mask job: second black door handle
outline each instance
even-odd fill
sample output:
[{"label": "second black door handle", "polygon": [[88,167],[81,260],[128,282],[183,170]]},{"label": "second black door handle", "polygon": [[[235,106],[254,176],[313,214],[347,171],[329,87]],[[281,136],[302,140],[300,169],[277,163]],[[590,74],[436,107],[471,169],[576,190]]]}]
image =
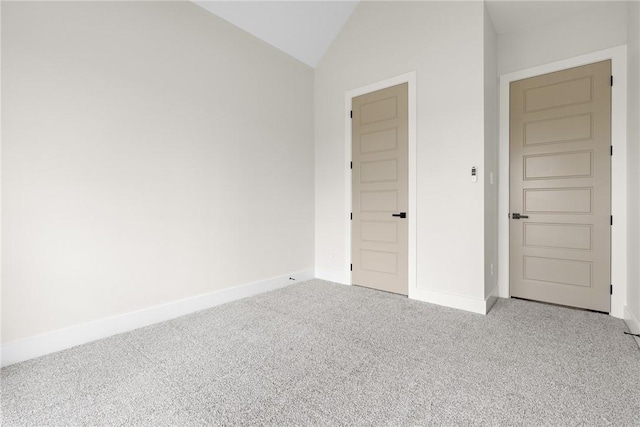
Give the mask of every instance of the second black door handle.
[{"label": "second black door handle", "polygon": [[401,212],[398,214],[392,214],[393,218],[394,217],[406,218],[406,212]]}]

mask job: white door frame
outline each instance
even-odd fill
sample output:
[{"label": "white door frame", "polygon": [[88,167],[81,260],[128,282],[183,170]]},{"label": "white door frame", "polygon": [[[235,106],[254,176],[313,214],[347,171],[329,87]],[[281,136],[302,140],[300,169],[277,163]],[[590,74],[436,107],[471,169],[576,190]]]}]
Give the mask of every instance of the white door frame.
[{"label": "white door frame", "polygon": [[626,301],[627,277],[627,144],[627,48],[625,44],[616,47],[510,73],[500,76],[500,126],[499,149],[499,185],[498,232],[498,254],[499,262],[498,278],[499,296],[505,298],[510,297],[509,284],[509,220],[507,216],[509,212],[509,90],[510,82],[539,75],[611,59],[614,82],[612,89],[612,102],[611,143],[613,147],[611,184],[611,209],[614,221],[611,234],[611,282],[613,286],[613,294],[611,298],[611,316],[623,318]]},{"label": "white door frame", "polygon": [[345,167],[346,201],[345,205],[350,210],[344,214],[345,222],[345,245],[346,263],[344,267],[346,275],[349,279],[348,284],[352,285],[351,274],[351,220],[349,215],[352,210],[352,187],[350,163],[352,158],[352,125],[350,115],[352,104],[352,98],[404,83],[408,83],[408,208],[407,212],[408,228],[408,297],[413,299],[417,286],[416,273],[417,269],[416,240],[416,204],[417,200],[416,193],[416,117],[416,72],[413,71],[361,87],[347,91],[345,95],[345,148],[347,163]]}]

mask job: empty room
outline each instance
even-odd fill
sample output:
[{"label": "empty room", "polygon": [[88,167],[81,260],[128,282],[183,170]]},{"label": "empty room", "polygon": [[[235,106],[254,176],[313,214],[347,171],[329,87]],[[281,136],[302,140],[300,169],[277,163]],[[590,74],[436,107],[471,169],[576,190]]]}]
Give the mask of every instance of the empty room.
[{"label": "empty room", "polygon": [[0,425],[7,426],[385,425],[597,425],[640,426],[640,1],[161,1],[1,1],[0,110],[1,124]]}]

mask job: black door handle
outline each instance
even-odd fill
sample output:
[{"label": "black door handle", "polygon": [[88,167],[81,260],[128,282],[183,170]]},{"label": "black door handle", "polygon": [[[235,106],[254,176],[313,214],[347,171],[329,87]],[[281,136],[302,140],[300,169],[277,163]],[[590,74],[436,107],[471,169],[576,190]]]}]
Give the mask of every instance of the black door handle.
[{"label": "black door handle", "polygon": [[511,216],[512,219],[526,219],[530,217],[526,215],[522,215],[519,213],[513,213]]},{"label": "black door handle", "polygon": [[406,218],[406,212],[402,212],[398,214],[392,214],[393,218],[394,217]]}]

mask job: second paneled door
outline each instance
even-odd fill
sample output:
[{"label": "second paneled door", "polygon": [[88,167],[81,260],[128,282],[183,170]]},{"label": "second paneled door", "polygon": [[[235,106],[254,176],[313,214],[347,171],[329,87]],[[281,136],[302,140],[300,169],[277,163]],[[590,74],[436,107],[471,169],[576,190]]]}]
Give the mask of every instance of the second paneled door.
[{"label": "second paneled door", "polygon": [[606,61],[513,82],[510,89],[510,292],[512,296],[606,312],[610,312],[610,269],[611,159],[610,155],[611,113],[611,61]]}]

